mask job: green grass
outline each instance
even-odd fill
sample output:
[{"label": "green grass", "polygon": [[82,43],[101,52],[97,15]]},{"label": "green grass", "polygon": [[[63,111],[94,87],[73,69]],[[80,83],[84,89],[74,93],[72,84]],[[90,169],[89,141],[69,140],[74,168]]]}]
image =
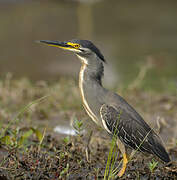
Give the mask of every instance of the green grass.
[{"label": "green grass", "polygon": [[[45,96],[40,98],[28,104],[22,108],[21,108],[17,114],[13,119],[9,121],[5,128],[1,128],[0,139],[0,143],[1,145],[5,145],[9,150],[12,149],[19,149],[21,148],[26,149],[26,148],[29,144],[30,143],[29,138],[31,136],[34,134],[35,134],[39,142],[39,149],[43,141],[45,134],[45,129],[43,133],[39,132],[41,131],[32,127],[30,128],[26,128],[25,130],[21,131],[19,128],[11,129],[12,124],[16,124],[20,123],[20,117],[22,117],[26,111],[28,111],[31,106],[39,104],[39,103],[48,97],[49,96]],[[5,161],[1,161],[0,166],[1,167],[4,162]]]},{"label": "green grass", "polygon": [[107,180],[115,178],[114,169],[115,171],[116,165],[116,161],[118,157],[119,153],[116,150],[116,144],[117,138],[113,137],[110,144],[110,147],[107,161],[104,175],[104,180]]},{"label": "green grass", "polygon": [[[107,180],[114,178],[115,176],[115,172],[114,174],[116,163],[116,161],[118,156],[118,152],[116,151],[117,135],[117,128],[119,123],[120,117],[121,119],[121,112],[122,114],[121,110],[118,116],[118,119],[116,125],[116,129],[114,131],[111,142],[110,146],[109,155],[108,153],[108,158],[105,171],[104,176],[104,180],[109,179]],[[120,163],[119,164],[120,166]]]},{"label": "green grass", "polygon": [[153,161],[149,162],[149,166],[148,164],[150,172],[153,173],[155,172],[153,171],[157,168],[158,162],[153,159],[151,160]]}]

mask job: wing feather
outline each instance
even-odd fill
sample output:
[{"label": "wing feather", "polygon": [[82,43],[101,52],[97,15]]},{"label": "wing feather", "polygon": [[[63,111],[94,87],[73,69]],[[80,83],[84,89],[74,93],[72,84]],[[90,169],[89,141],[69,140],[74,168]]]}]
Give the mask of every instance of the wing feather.
[{"label": "wing feather", "polygon": [[117,135],[118,137],[125,145],[130,147],[139,151],[146,152],[148,153],[157,155],[159,158],[165,162],[169,162],[170,160],[168,154],[163,146],[161,141],[159,137],[149,126],[142,118],[131,106],[127,104],[127,109],[122,108],[122,106],[116,106],[105,104],[104,103],[101,107],[100,112],[101,118],[104,125],[108,132],[113,135]]},{"label": "wing feather", "polygon": [[116,134],[119,138],[125,145],[130,147],[134,149],[137,149],[144,152],[153,153],[149,144],[149,140],[152,135],[153,130],[148,126],[148,129],[146,125],[144,128],[144,123],[141,124],[140,121],[134,120],[125,110],[120,107],[117,108],[113,106],[109,105],[103,104],[100,110],[101,117],[104,124],[106,130],[113,135],[114,134]]}]

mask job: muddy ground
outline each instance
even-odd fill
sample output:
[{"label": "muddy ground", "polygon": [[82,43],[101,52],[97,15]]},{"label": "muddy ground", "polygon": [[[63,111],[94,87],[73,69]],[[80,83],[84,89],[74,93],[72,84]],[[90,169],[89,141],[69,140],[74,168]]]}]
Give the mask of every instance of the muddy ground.
[{"label": "muddy ground", "polygon": [[[0,126],[1,130],[0,135],[0,179],[6,180],[7,179],[104,179],[105,169],[107,163],[111,140],[109,136],[101,129],[95,126],[84,111],[81,102],[76,80],[71,80],[61,79],[57,82],[49,83],[42,81],[33,83],[26,79],[22,79],[16,80],[12,79],[11,75],[7,75],[6,80],[0,80]],[[166,165],[154,156],[146,156],[140,153],[135,154],[133,158],[128,164],[125,175],[121,179],[177,179],[177,99],[177,93],[173,92],[164,92],[160,94],[157,92],[148,92],[141,89],[136,89],[131,90],[120,87],[114,90],[120,93],[144,118],[155,130],[162,138],[172,160],[170,164]],[[69,125],[75,119],[73,126],[78,133],[74,136],[68,136],[57,133],[53,131],[54,127],[64,123]],[[122,158],[117,148],[115,150],[118,155],[116,159],[114,167],[119,167]],[[116,175],[109,179],[118,179]]]}]

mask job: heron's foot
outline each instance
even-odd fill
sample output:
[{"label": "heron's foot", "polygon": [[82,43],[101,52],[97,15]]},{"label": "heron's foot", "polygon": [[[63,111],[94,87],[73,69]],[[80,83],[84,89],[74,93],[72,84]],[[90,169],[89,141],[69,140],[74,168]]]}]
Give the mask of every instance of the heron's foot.
[{"label": "heron's foot", "polygon": [[128,161],[126,153],[124,153],[123,156],[123,162],[122,167],[118,174],[119,177],[122,177],[125,172]]}]

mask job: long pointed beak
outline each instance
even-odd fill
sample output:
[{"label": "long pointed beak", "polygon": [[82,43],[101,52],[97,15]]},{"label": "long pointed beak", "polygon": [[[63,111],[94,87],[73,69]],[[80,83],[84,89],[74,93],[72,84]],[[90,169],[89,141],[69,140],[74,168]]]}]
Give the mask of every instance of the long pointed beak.
[{"label": "long pointed beak", "polygon": [[49,46],[61,48],[66,49],[72,49],[73,47],[67,43],[58,41],[43,40],[41,40],[37,42],[45,44]]},{"label": "long pointed beak", "polygon": [[37,42],[45,44],[49,46],[56,47],[72,51],[77,52],[82,51],[80,49],[80,45],[76,43],[66,42],[68,41],[64,42],[56,41],[45,40],[41,40]]}]

